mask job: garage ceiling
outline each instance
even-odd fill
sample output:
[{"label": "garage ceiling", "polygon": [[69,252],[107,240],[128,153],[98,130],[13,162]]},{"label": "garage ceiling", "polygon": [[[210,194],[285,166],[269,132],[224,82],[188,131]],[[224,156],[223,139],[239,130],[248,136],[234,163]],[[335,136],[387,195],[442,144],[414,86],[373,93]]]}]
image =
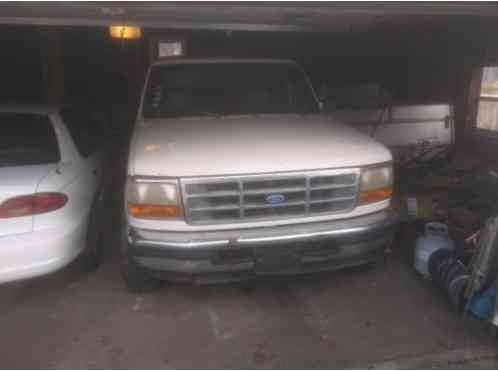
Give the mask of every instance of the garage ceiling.
[{"label": "garage ceiling", "polygon": [[126,3],[114,2],[72,3],[68,2],[22,3],[9,2],[0,4],[0,24],[54,25],[69,26],[103,26],[117,22],[126,22],[149,28],[174,29],[205,29],[263,31],[339,32],[360,32],[398,30],[405,25],[412,27],[426,26],[444,21],[461,21],[481,19],[485,18],[493,22],[498,15],[498,5],[494,3],[374,3],[284,3],[228,3],[177,3],[173,2],[161,3]]}]

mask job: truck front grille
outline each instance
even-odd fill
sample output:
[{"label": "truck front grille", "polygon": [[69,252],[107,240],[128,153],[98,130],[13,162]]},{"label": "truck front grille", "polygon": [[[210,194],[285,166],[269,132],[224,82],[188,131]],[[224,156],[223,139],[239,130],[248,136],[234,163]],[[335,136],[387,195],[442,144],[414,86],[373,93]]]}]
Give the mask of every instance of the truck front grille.
[{"label": "truck front grille", "polygon": [[182,191],[187,220],[188,224],[210,224],[244,222],[281,219],[350,211],[356,204],[359,174],[359,169],[341,169],[299,173],[271,174],[239,176],[192,178],[181,178]]}]

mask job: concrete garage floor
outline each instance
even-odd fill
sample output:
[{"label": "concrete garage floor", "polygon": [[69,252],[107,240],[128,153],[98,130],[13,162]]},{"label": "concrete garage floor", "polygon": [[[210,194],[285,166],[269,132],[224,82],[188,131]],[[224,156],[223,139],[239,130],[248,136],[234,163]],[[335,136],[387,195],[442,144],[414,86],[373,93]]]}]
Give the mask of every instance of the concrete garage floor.
[{"label": "concrete garage floor", "polygon": [[77,263],[62,271],[47,277],[0,286],[0,322],[0,368],[398,368],[428,367],[451,368],[498,368],[496,340],[490,337],[480,324],[463,320],[450,311],[443,297],[428,284],[424,283],[391,253],[385,264],[365,271],[343,271],[281,280],[267,279],[247,285],[211,286],[197,286],[170,284],[155,292],[139,295],[128,293],[119,275],[117,254],[113,254],[98,271],[90,274],[83,273]]}]

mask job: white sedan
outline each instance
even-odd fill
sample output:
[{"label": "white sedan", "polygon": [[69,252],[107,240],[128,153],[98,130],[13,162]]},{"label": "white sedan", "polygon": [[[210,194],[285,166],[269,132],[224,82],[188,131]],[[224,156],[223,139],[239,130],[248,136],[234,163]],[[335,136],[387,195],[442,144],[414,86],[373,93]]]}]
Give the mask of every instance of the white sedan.
[{"label": "white sedan", "polygon": [[98,214],[102,199],[103,167],[101,146],[103,133],[85,116],[86,112],[57,110],[46,106],[0,106],[0,283],[8,282],[42,275],[55,271],[67,265],[84,251],[84,261],[88,268],[97,267],[101,255]]}]

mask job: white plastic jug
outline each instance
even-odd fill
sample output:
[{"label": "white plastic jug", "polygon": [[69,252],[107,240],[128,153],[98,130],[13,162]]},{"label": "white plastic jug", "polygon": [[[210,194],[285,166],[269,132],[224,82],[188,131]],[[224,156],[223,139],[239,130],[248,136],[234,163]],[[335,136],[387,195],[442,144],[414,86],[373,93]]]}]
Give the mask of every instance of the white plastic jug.
[{"label": "white plastic jug", "polygon": [[447,225],[442,223],[433,222],[425,224],[424,234],[416,239],[416,245],[414,253],[414,266],[417,271],[424,276],[429,276],[428,267],[429,259],[434,252],[440,249],[454,250],[454,243],[448,236],[448,229]]}]

